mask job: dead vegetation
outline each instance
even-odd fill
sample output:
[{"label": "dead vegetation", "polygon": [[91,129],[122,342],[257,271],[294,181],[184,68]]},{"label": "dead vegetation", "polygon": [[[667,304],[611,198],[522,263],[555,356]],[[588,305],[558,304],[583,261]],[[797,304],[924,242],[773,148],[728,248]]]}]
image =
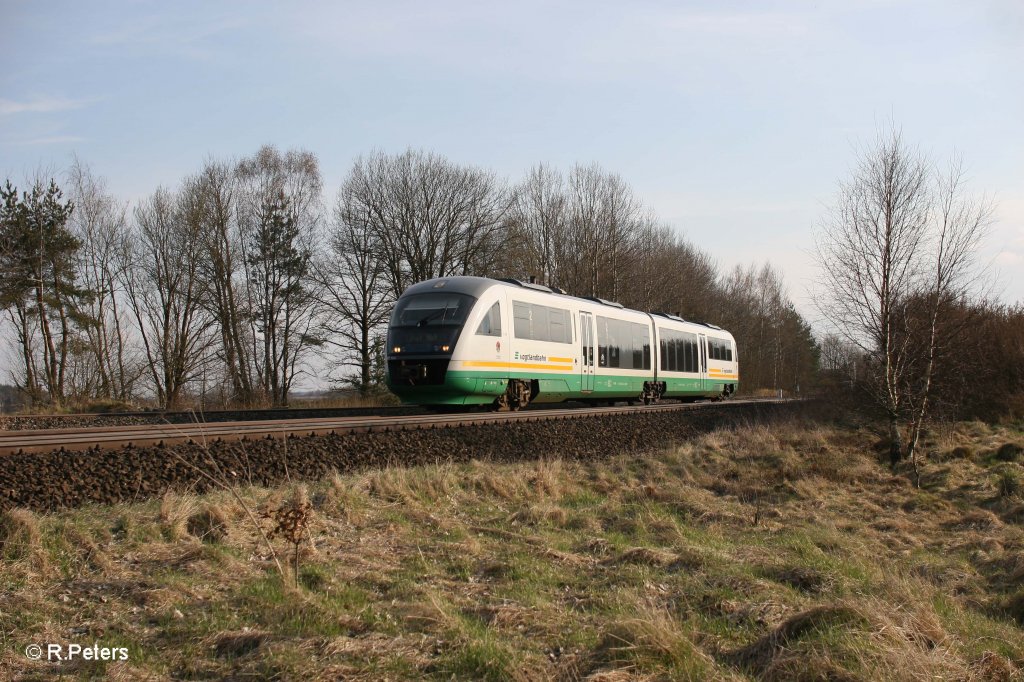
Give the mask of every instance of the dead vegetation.
[{"label": "dead vegetation", "polygon": [[[1024,475],[1024,463],[1006,458],[1003,445],[1022,441],[1021,430],[973,423],[925,434],[922,489],[880,460],[871,431],[794,423],[716,431],[651,457],[629,456],[593,461],[443,464],[332,476],[316,484],[278,489],[240,488],[203,495],[176,492],[142,504],[94,507],[43,516],[15,508],[0,515],[0,669],[28,677],[59,673],[94,679],[200,678],[630,680],[721,679],[916,679],[1020,680],[1024,664],[1024,500],[1005,480]],[[29,661],[22,652],[29,642],[93,643],[130,648],[128,663],[47,664]],[[275,567],[276,553],[291,560],[287,576]]]}]

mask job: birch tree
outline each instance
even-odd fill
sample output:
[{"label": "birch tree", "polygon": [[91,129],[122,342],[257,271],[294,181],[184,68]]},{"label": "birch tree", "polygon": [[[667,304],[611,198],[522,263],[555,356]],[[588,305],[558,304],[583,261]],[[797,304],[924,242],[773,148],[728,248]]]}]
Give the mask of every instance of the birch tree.
[{"label": "birch tree", "polygon": [[[816,243],[816,256],[823,275],[817,306],[841,337],[858,347],[868,362],[862,385],[887,418],[892,466],[909,455],[917,472],[916,447],[921,425],[926,415],[944,302],[950,298],[964,298],[971,291],[972,258],[990,214],[988,203],[977,203],[965,197],[960,166],[940,180],[923,154],[907,146],[897,130],[879,136],[874,145],[860,154],[852,178],[840,185],[838,199]],[[924,334],[916,327],[911,301],[924,301],[928,311]],[[909,445],[904,451],[900,422],[909,415],[912,423]]]}]

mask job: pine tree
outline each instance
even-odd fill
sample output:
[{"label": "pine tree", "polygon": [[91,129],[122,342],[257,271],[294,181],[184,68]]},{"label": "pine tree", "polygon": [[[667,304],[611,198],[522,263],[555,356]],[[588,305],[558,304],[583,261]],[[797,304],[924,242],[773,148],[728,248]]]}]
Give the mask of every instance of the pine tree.
[{"label": "pine tree", "polygon": [[299,322],[297,312],[309,304],[310,296],[305,284],[308,277],[311,253],[301,242],[299,226],[291,210],[291,202],[282,191],[263,203],[260,220],[249,236],[247,263],[255,301],[253,312],[257,330],[262,338],[263,353],[261,377],[264,391],[268,394],[274,405],[284,406],[294,377],[297,350],[306,339],[304,330],[298,327]]},{"label": "pine tree", "polygon": [[63,201],[63,193],[53,179],[46,187],[39,181],[20,195],[9,179],[0,194],[0,302],[17,328],[24,366],[24,390],[35,403],[43,400],[45,394],[53,406],[60,407],[65,399],[65,384],[75,327],[83,322],[78,305],[90,293],[76,285],[75,262],[80,243],[66,226],[74,208],[72,201]]}]

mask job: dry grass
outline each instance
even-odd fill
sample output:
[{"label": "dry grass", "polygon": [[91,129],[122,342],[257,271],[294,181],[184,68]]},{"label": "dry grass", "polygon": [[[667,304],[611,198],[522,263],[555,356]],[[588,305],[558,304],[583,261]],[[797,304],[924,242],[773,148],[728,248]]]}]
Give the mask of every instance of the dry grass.
[{"label": "dry grass", "polygon": [[48,558],[43,548],[39,521],[37,515],[28,510],[15,508],[0,514],[0,555],[5,564],[20,564],[38,572],[44,572],[48,565]]},{"label": "dry grass", "polygon": [[[308,488],[244,489],[201,496],[179,493],[146,503],[41,515],[13,509],[0,518],[0,669],[30,678],[55,673],[93,679],[550,679],[554,680],[797,679],[1020,679],[1024,663],[1024,498],[1006,479],[1024,477],[1024,464],[1007,456],[1004,444],[1022,441],[1021,430],[972,422],[926,435],[923,489],[879,462],[873,432],[804,424],[717,431],[652,457],[629,456],[598,462],[533,461],[516,464],[450,464],[331,477]],[[282,557],[299,547],[298,571],[284,578],[244,509],[283,509],[298,498],[312,525],[273,541]],[[27,660],[22,652],[29,642],[84,643],[130,647],[130,661],[52,666]]]},{"label": "dry grass", "polygon": [[190,494],[184,495],[174,492],[166,492],[160,500],[159,514],[162,530],[169,540],[175,541],[180,540],[189,536],[188,526],[189,521],[196,512],[199,506],[199,502],[195,496]]}]

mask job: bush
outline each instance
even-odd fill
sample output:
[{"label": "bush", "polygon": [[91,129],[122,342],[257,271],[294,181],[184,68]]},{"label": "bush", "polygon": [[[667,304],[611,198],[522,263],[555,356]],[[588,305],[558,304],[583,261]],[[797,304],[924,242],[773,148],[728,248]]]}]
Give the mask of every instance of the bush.
[{"label": "bush", "polygon": [[1021,446],[1014,443],[1005,443],[996,451],[995,456],[996,459],[1003,462],[1017,462],[1021,454],[1024,450]]},{"label": "bush", "polygon": [[972,459],[974,455],[974,452],[972,448],[968,446],[956,446],[950,454],[950,459]]}]

